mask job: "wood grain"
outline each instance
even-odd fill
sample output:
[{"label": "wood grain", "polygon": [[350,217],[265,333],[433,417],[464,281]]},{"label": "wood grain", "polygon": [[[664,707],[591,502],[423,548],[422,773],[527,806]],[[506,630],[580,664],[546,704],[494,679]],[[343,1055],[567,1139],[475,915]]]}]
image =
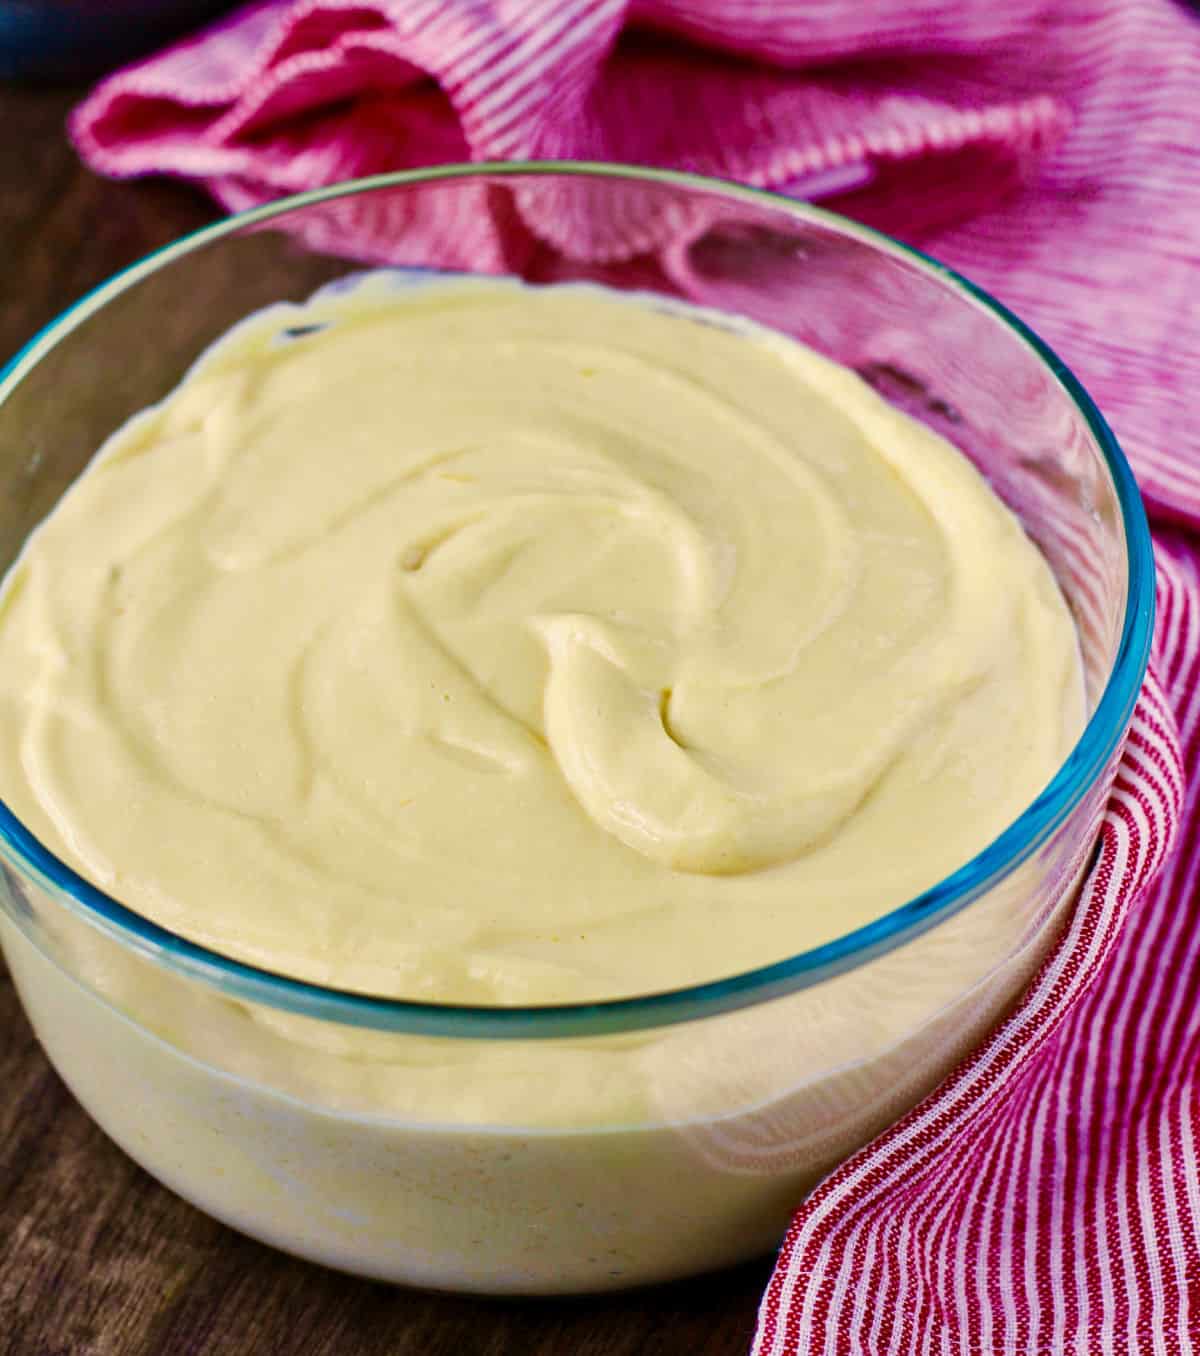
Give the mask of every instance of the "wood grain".
[{"label": "wood grain", "polygon": [[[44,1059],[25,1021],[8,974],[0,967],[0,1355],[5,1356],[349,1356],[731,1356],[746,1350],[768,1267],[762,1263],[701,1281],[596,1300],[493,1302],[426,1294],[361,1282],[275,1253],[215,1223],[161,1188],[111,1144],[78,1107]],[[113,184],[82,169],[64,136],[64,119],[80,90],[0,86],[0,363],[69,303],[128,263],[213,217],[213,206],[194,189],[176,183]]]}]

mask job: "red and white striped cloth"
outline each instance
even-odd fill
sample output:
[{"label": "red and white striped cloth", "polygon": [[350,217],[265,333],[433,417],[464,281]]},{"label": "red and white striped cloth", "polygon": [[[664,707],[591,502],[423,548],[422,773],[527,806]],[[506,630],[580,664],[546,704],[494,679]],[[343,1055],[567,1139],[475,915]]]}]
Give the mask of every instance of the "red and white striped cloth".
[{"label": "red and white striped cloth", "polygon": [[[1190,406],[1200,383],[1200,16],[1174,0],[413,0],[264,0],[182,45],[107,79],[75,115],[72,131],[86,160],[114,176],[163,171],[201,179],[230,208],[343,177],[443,160],[531,157],[602,158],[677,165],[792,191],[844,191],[833,204],[926,248],[997,294],[1052,342],[1097,398],[1134,463],[1155,519],[1160,612],[1152,669],[1104,823],[1101,854],[1067,934],[1015,1012],[923,1105],[840,1168],[798,1210],[761,1308],[756,1356],[1187,1354],[1200,1344],[1200,420]],[[480,202],[481,247],[513,252],[554,230],[553,219],[491,218]],[[652,244],[635,220],[618,221],[603,248],[613,254]]]}]

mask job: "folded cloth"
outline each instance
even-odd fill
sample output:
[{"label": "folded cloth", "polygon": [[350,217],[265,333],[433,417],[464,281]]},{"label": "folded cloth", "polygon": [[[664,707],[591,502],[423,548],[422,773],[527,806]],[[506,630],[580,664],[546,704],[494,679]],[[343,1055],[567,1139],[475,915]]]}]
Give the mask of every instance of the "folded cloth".
[{"label": "folded cloth", "polygon": [[[1200,384],[1200,19],[1168,0],[609,0],[268,0],[104,82],[74,115],[71,128],[84,159],[113,176],[166,172],[199,179],[230,209],[344,177],[447,160],[570,156],[677,165],[796,193],[833,195],[833,205],[924,247],[995,293],[1047,337],[1095,395],[1132,458],[1155,522],[1160,613],[1153,659],[1103,826],[1099,855],[1067,932],[1015,1011],[925,1103],[836,1171],[798,1208],[761,1307],[755,1353],[898,1353],[1183,1353],[1200,1344],[1200,767],[1200,428],[1187,399]],[[634,210],[581,246],[560,214],[480,201],[478,248],[502,261],[539,242],[615,259],[666,244]]]}]

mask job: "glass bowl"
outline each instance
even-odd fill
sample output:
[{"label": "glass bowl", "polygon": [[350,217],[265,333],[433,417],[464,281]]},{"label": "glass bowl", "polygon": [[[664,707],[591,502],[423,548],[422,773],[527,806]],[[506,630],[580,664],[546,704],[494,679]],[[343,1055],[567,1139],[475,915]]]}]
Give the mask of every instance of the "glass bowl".
[{"label": "glass bowl", "polygon": [[369,263],[517,275],[533,283],[576,277],[688,299],[785,330],[857,370],[888,399],[944,434],[980,467],[1048,558],[1078,625],[1090,719],[1071,756],[1023,814],[962,869],[867,925],[800,955],[684,989],[579,1005],[491,1008],[399,1001],[320,987],[230,960],[154,925],[80,878],[0,805],[1,941],[30,1021],[51,1061],[88,1112],[139,1164],[201,1209],[264,1241],[325,1264],[389,1281],[488,1293],[584,1292],[659,1281],[734,1262],[777,1245],[797,1201],[830,1169],[927,1094],[1015,1000],[1049,950],[1087,865],[1148,654],[1154,579],[1148,529],[1131,472],[1098,410],[1054,353],[1000,305],[938,264],[866,228],[789,199],[683,174],[605,165],[504,164],[401,173],[304,194],[208,227],[126,270],[55,321],[12,362],[0,383],[0,566],[6,566],[110,431],[169,392],[195,357],[236,320],[273,302],[298,300]]}]

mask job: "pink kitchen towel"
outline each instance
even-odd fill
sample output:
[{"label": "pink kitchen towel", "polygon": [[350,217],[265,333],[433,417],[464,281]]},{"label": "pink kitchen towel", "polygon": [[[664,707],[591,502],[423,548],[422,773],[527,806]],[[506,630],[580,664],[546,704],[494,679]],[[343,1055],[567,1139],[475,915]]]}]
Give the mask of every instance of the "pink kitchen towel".
[{"label": "pink kitchen towel", "polygon": [[[986,287],[1037,329],[1085,381],[1132,459],[1153,515],[1160,609],[1152,665],[1105,819],[1098,858],[1067,932],[1016,1010],[925,1103],[839,1169],[799,1206],[760,1310],[755,1356],[1086,1355],[1113,1353],[1182,1355],[1200,1347],[1200,438],[1192,398],[1200,388],[1200,14],[1176,0],[344,0],[259,0],[212,28],[106,80],[73,116],[72,131],[84,159],[107,175],[170,173],[200,180],[231,210],[346,177],[443,161],[522,158],[608,159],[678,166],[814,197],[922,247]],[[609,260],[666,250],[667,239],[634,211],[581,242],[564,213],[505,209],[481,199],[465,247],[500,263],[541,245]]]}]

